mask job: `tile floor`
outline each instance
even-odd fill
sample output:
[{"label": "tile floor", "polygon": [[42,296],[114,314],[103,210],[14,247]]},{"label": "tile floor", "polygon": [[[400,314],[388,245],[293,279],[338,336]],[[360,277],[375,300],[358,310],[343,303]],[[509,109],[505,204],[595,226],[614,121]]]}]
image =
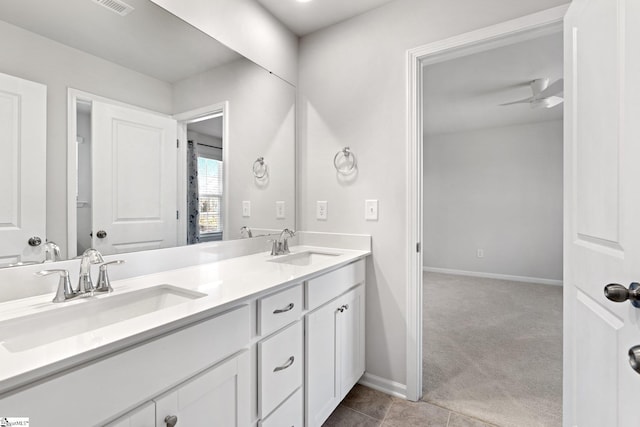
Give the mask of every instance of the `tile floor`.
[{"label": "tile floor", "polygon": [[459,414],[423,401],[411,402],[396,398],[364,386],[357,384],[323,425],[323,427],[404,427],[494,427],[491,425]]}]

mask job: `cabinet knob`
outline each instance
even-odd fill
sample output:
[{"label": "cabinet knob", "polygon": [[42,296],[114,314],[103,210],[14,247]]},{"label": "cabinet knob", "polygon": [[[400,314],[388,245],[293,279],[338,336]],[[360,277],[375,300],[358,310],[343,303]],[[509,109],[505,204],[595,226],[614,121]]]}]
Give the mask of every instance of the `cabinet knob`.
[{"label": "cabinet knob", "polygon": [[167,427],[173,427],[177,425],[178,420],[177,416],[173,415],[170,415],[165,417],[164,422],[165,422]]}]

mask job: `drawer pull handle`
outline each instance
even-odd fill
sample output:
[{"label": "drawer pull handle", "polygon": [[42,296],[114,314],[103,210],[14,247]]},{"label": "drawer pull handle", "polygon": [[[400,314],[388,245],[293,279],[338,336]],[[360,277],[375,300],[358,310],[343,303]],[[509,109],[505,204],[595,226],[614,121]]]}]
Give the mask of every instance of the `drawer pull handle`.
[{"label": "drawer pull handle", "polygon": [[278,372],[286,369],[293,365],[295,358],[294,360],[294,356],[291,356],[284,365],[274,368],[273,372]]},{"label": "drawer pull handle", "polygon": [[273,314],[278,314],[287,312],[293,309],[294,307],[294,303],[289,303],[286,307],[281,309],[277,309],[273,311]]}]

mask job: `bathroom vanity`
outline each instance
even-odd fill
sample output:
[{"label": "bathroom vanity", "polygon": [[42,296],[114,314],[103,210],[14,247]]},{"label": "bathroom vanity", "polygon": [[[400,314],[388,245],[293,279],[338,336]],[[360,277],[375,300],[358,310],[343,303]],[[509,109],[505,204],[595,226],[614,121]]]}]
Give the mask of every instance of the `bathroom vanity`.
[{"label": "bathroom vanity", "polygon": [[63,426],[192,426],[207,425],[234,426],[320,426],[364,372],[365,288],[365,259],[371,251],[297,246],[288,255],[272,256],[265,252],[112,282],[114,293],[54,304],[48,294],[0,303],[0,417],[29,417],[32,425]]}]

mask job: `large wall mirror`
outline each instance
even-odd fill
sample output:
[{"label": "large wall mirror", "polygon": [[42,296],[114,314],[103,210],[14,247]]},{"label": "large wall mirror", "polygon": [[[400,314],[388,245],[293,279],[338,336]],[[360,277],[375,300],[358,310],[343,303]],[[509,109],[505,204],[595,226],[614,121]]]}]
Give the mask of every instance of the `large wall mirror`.
[{"label": "large wall mirror", "polygon": [[40,0],[6,0],[0,3],[0,267],[74,257],[90,246],[105,254],[147,250],[208,241],[249,237],[295,227],[295,87],[233,51],[148,0],[103,1],[97,0],[66,0],[62,2],[44,2]]}]

